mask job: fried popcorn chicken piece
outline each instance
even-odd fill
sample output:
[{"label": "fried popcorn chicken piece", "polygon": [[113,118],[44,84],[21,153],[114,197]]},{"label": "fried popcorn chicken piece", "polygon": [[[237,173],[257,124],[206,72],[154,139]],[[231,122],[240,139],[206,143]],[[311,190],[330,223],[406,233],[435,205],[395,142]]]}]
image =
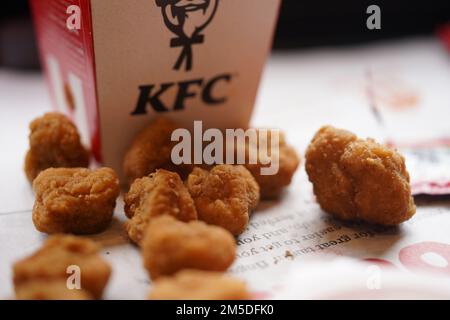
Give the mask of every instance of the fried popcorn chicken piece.
[{"label": "fried popcorn chicken piece", "polygon": [[166,169],[170,171],[174,171],[180,174],[184,178],[192,169],[192,165],[176,165],[172,163],[171,156],[172,148],[179,142],[171,141],[171,135],[173,131],[179,128],[177,124],[165,118],[158,118],[138,134],[134,139],[124,158],[123,169],[130,185],[136,179],[149,175],[158,169]]},{"label": "fried popcorn chicken piece", "polygon": [[327,126],[320,129],[316,134],[306,152],[306,170],[313,185],[316,197],[323,210],[344,220],[359,220],[382,225],[396,225],[407,220],[415,214],[415,205],[411,193],[409,182],[409,175],[406,169],[404,158],[397,151],[379,144],[372,139],[362,140],[350,132]]},{"label": "fried popcorn chicken piece", "polygon": [[276,198],[280,196],[284,188],[290,185],[292,178],[300,163],[300,160],[294,148],[287,144],[284,133],[278,130],[278,144],[274,139],[272,143],[272,133],[268,129],[267,134],[261,134],[261,129],[257,129],[257,138],[262,140],[260,141],[269,148],[267,153],[272,159],[273,162],[276,152],[278,156],[278,172],[273,175],[265,175],[261,174],[261,169],[270,165],[262,164],[260,155],[256,164],[249,163],[249,152],[254,152],[255,155],[259,155],[258,147],[262,144],[251,144],[247,139],[246,144],[246,150],[247,158],[245,166],[252,174],[259,185],[260,188],[261,198],[266,200]]},{"label": "fried popcorn chicken piece", "polygon": [[87,167],[89,164],[89,153],[82,145],[80,141],[80,137],[76,127],[67,117],[59,113],[47,113],[31,122],[29,140],[30,148],[26,155],[24,168],[27,178],[31,182],[35,179],[40,172],[48,168],[55,167]]},{"label": "fried popcorn chicken piece", "polygon": [[178,174],[163,169],[162,168],[149,176],[137,179],[132,184],[129,191],[124,198],[126,216],[131,219],[126,225],[127,232],[131,240],[137,244],[142,241],[147,225],[152,218],[160,215],[167,214],[185,222],[197,219],[197,212],[192,198]]},{"label": "fried popcorn chicken piece", "polygon": [[255,208],[259,201],[259,186],[249,171],[243,166],[239,165],[235,166],[231,165],[218,165],[209,171],[195,167],[193,171],[189,176],[187,182],[187,186],[197,208],[199,219],[211,224],[220,226],[228,230],[234,235],[239,235],[244,231],[248,223],[251,210]]},{"label": "fried popcorn chicken piece", "polygon": [[[48,238],[41,248],[31,255],[15,263],[13,267],[13,280],[17,297],[20,299],[67,299],[71,298],[78,299],[87,299],[91,297],[97,299],[101,298],[104,289],[110,276],[111,270],[110,266],[98,255],[99,247],[91,240],[74,236],[62,235],[55,235]],[[69,267],[75,267],[79,267],[80,282],[81,290],[69,290],[66,285],[69,276],[75,273],[67,273]]]},{"label": "fried popcorn chicken piece", "polygon": [[69,290],[67,286],[66,280],[35,280],[24,283],[16,288],[16,298],[19,300],[92,300],[93,296],[87,291],[82,289]]},{"label": "fried popcorn chicken piece", "polygon": [[169,215],[162,215],[151,220],[142,242],[142,253],[145,267],[153,280],[164,275],[171,275],[182,269],[197,269],[215,271],[224,271],[232,264],[235,258],[236,248],[235,240],[229,232],[220,227],[208,225],[201,221],[192,221],[187,223],[180,221]]},{"label": "fried popcorn chicken piece", "polygon": [[50,168],[40,173],[33,183],[36,197],[32,215],[34,224],[37,230],[50,234],[57,233],[91,234],[104,230],[111,222],[116,201],[120,191],[118,179],[114,171],[109,168],[104,168],[93,170],[82,168]]},{"label": "fried popcorn chicken piece", "polygon": [[240,280],[219,272],[192,270],[183,270],[170,277],[164,277],[160,278],[155,281],[153,289],[148,298],[155,300],[246,300],[250,299],[250,295],[247,290],[245,283]]}]

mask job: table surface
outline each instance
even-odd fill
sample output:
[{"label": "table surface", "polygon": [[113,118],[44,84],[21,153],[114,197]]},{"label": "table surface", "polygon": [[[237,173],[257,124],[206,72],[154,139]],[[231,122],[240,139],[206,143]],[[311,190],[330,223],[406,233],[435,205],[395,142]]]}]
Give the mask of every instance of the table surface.
[{"label": "table surface", "polygon": [[[260,88],[253,119],[255,125],[281,128],[286,132],[288,140],[302,154],[315,131],[326,123],[351,130],[361,135],[403,144],[435,140],[450,136],[448,121],[450,114],[450,58],[436,39],[425,38],[338,49],[328,48],[304,51],[277,52],[270,57]],[[12,297],[11,268],[13,262],[38,248],[46,237],[34,229],[30,218],[34,195],[22,171],[24,156],[27,149],[28,122],[52,108],[42,76],[38,73],[26,73],[0,70],[0,107],[2,156],[0,170],[0,298]],[[244,239],[259,236],[266,245],[275,239],[282,245],[278,251],[263,253],[256,260],[244,253],[255,247],[242,243],[238,249],[239,258],[230,271],[247,280],[254,292],[265,292],[265,297],[274,297],[267,293],[275,287],[275,278],[296,263],[283,258],[283,263],[270,264],[270,268],[262,268],[262,263],[283,255],[284,251],[307,247],[307,239],[300,245],[288,243],[288,239],[300,238],[331,227],[329,241],[362,230],[329,221],[313,201],[311,187],[302,166],[280,204],[266,203],[262,205],[262,213],[255,215],[249,228],[239,239]],[[429,242],[449,245],[450,201],[440,200],[419,201],[417,217],[396,232],[377,234],[370,240],[354,240],[354,245],[343,245],[327,251],[332,254],[356,260],[367,258],[382,258],[401,266],[400,252],[411,244]],[[123,232],[123,202],[119,199],[114,223],[109,230],[92,238],[106,246],[102,254],[113,264],[114,272],[105,298],[144,298],[148,291],[149,281],[142,267],[138,251],[128,243]],[[428,262],[438,268],[447,268],[441,257],[434,257]],[[376,96],[382,121],[374,114],[371,97]],[[286,227],[287,233],[283,235],[263,236],[273,231],[278,224],[279,230]],[[311,289],[295,293],[295,297],[311,297]],[[368,95],[368,87],[376,91]],[[317,245],[321,243],[318,239],[311,243]],[[299,212],[294,218],[292,212]],[[250,272],[252,266],[257,270]],[[315,292],[320,297],[325,295]]]}]

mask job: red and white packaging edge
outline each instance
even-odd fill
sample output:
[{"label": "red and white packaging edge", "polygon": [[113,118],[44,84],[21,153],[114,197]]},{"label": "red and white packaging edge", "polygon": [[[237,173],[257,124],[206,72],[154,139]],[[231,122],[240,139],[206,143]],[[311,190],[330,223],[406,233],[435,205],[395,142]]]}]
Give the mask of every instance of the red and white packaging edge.
[{"label": "red and white packaging edge", "polygon": [[[250,120],[262,71],[271,46],[281,0],[194,0],[30,0],[42,64],[44,68],[54,107],[68,115],[77,124],[84,144],[91,149],[97,160],[114,169],[122,176],[122,163],[123,157],[133,137],[155,117],[162,116],[173,119],[189,129],[195,120],[202,120],[205,127],[225,128],[246,127]],[[71,5],[79,7],[80,29],[68,30],[67,21],[76,11],[67,11]]]}]

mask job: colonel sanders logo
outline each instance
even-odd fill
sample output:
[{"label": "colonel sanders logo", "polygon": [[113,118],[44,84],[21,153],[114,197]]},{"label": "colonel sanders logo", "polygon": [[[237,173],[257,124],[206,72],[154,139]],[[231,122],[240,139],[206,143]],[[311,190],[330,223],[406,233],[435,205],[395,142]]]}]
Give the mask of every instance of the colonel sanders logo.
[{"label": "colonel sanders logo", "polygon": [[185,70],[188,71],[192,69],[193,57],[192,46],[195,44],[200,44],[204,42],[204,37],[201,33],[213,19],[217,9],[219,0],[156,0],[157,6],[161,8],[162,13],[165,24],[170,31],[177,36],[170,41],[170,47],[182,47],[181,53],[174,66],[174,70],[179,70],[185,63]]}]

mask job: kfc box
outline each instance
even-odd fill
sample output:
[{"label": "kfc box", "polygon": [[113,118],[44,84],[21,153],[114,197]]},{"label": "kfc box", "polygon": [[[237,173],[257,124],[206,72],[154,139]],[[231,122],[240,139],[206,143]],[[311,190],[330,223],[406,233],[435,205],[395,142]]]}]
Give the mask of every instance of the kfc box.
[{"label": "kfc box", "polygon": [[30,0],[43,64],[55,107],[70,116],[78,125],[84,144],[90,148],[98,160],[120,172],[124,153],[134,135],[156,117],[163,116],[173,119],[190,129],[194,120],[202,120],[205,127],[224,128],[245,127],[249,123],[262,70],[270,49],[281,0]]}]

